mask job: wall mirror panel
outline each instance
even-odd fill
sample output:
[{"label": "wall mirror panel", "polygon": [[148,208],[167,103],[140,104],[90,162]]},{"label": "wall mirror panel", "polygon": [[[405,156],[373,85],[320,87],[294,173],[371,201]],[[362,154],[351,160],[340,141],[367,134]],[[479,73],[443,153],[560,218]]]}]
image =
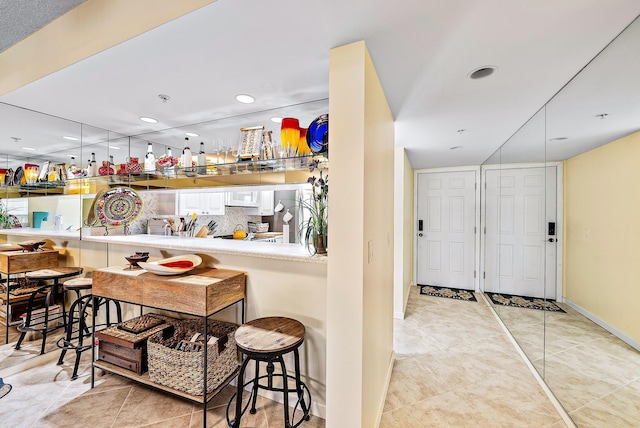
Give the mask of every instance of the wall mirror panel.
[{"label": "wall mirror panel", "polygon": [[[564,311],[519,309],[515,316],[508,308],[495,306],[499,315],[578,427],[605,426],[634,427],[640,419],[640,408],[632,403],[640,402],[640,326],[637,315],[640,311],[640,265],[637,258],[640,252],[640,167],[640,53],[637,48],[640,43],[640,21],[636,19],[549,102],[531,121],[544,123],[543,139],[536,138],[535,149],[524,140],[517,143],[511,140],[500,149],[500,172],[504,177],[505,165],[516,163],[543,163],[546,169],[545,184],[546,247],[544,256],[546,305],[556,304]],[[562,173],[556,177],[560,185],[554,197],[553,174],[548,172],[551,167]],[[557,212],[554,235],[549,234],[553,211]],[[495,155],[489,159],[485,168],[496,167]],[[500,245],[504,246],[507,237],[501,236]],[[542,158],[539,141],[544,141]],[[505,189],[501,188],[500,196],[504,199]],[[553,265],[559,274],[552,275]]]}]

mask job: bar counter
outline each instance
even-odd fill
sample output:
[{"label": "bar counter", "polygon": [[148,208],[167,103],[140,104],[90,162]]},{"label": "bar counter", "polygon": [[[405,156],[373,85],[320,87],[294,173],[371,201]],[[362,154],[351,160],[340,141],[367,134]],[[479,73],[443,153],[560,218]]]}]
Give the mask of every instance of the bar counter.
[{"label": "bar counter", "polygon": [[[327,264],[327,256],[311,256],[304,246],[299,244],[289,244],[214,238],[181,238],[174,236],[168,236],[140,234],[138,235],[82,236],[82,241],[124,245],[141,245],[146,247],[189,252],[205,252],[213,254],[223,254],[254,257],[323,264]],[[0,234],[19,236],[55,239],[80,239],[80,231],[34,229],[34,228],[3,229]]]}]

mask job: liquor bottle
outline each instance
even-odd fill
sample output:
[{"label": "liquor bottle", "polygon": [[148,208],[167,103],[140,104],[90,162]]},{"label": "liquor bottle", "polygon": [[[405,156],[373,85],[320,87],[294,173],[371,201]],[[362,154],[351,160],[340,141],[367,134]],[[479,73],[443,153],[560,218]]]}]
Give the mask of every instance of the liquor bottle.
[{"label": "liquor bottle", "polygon": [[99,169],[95,158],[95,153],[91,153],[91,159],[88,166],[88,176],[93,177],[98,176],[99,173],[98,170]]},{"label": "liquor bottle", "polygon": [[198,164],[197,172],[200,174],[206,174],[206,155],[204,149],[204,142],[200,142],[200,149],[197,160],[197,166]]},{"label": "liquor bottle", "polygon": [[116,170],[115,164],[114,163],[114,159],[113,155],[111,155],[109,156],[110,160],[110,174],[115,174]]},{"label": "liquor bottle", "polygon": [[148,173],[153,173],[156,169],[156,164],[155,166],[156,160],[153,151],[152,143],[148,141],[148,146],[146,156],[145,154],[144,167],[144,171]]},{"label": "liquor bottle", "polygon": [[188,169],[190,172],[192,165],[192,154],[190,148],[188,147],[189,141],[188,137],[185,137],[185,145],[182,154],[181,162],[184,169]]}]

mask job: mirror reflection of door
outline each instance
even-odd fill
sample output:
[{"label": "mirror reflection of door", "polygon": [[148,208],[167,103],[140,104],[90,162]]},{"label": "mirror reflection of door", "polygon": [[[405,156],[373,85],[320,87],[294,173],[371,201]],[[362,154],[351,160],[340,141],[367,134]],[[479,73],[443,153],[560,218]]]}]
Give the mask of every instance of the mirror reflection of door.
[{"label": "mirror reflection of door", "polygon": [[476,182],[478,174],[477,170],[466,170],[464,171],[436,172],[420,172],[417,176],[417,219],[422,221],[422,230],[417,230],[417,281],[419,285],[431,285],[471,290],[475,290],[476,260]]},{"label": "mirror reflection of door", "polygon": [[[557,253],[557,232],[555,228],[558,218],[556,198],[556,166],[509,166],[499,169],[485,169],[485,221],[486,229],[485,244],[484,291],[521,296],[550,299],[556,299]],[[550,231],[549,227],[550,223],[554,225]]]}]

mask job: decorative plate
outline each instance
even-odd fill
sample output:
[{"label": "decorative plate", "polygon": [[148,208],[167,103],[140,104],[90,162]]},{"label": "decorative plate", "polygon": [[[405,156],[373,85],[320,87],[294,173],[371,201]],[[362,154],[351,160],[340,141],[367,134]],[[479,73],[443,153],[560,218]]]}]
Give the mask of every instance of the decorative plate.
[{"label": "decorative plate", "polygon": [[323,114],[318,117],[309,125],[306,136],[308,147],[315,153],[325,152],[328,148],[328,114]]},{"label": "decorative plate", "polygon": [[128,187],[119,187],[108,190],[100,196],[96,202],[95,209],[95,216],[99,223],[104,226],[123,226],[131,224],[142,212],[143,204],[141,199],[137,193],[132,189]]},{"label": "decorative plate", "polygon": [[188,272],[202,263],[201,257],[194,255],[180,255],[182,256],[177,256],[152,262],[138,262],[138,265],[149,272],[159,275],[176,275]]}]

